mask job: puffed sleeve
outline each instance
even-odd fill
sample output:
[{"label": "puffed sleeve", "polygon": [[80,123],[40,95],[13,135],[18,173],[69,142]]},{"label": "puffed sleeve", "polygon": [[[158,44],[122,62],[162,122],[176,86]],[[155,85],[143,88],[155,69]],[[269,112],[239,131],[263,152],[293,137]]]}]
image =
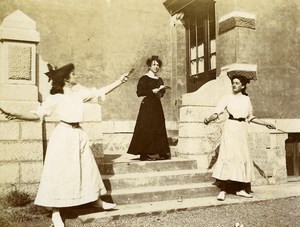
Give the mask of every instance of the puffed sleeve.
[{"label": "puffed sleeve", "polygon": [[139,97],[144,96],[148,96],[153,95],[152,88],[150,88],[147,78],[147,76],[142,76],[139,80],[137,86],[137,96]]},{"label": "puffed sleeve", "polygon": [[57,103],[57,99],[58,95],[51,95],[47,97],[44,102],[42,102],[41,106],[40,106],[35,110],[30,111],[35,114],[41,118],[52,115],[56,108]]},{"label": "puffed sleeve", "polygon": [[224,96],[218,103],[214,111],[214,113],[218,114],[219,115],[223,113],[224,113],[225,108],[226,109],[228,102],[228,96]]},{"label": "puffed sleeve", "polygon": [[253,109],[250,98],[248,98],[248,112],[247,121],[250,123],[255,117],[253,114]]}]

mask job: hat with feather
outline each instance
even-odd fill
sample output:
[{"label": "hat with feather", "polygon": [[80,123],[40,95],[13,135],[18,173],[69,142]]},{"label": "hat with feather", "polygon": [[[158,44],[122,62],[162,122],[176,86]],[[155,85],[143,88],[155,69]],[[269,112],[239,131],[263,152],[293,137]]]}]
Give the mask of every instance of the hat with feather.
[{"label": "hat with feather", "polygon": [[75,69],[75,67],[73,63],[70,63],[66,65],[59,68],[55,67],[57,66],[52,66],[52,65],[48,63],[47,66],[49,71],[45,73],[48,77],[49,79],[48,81],[54,80],[56,79],[63,78],[67,77],[70,73],[71,71]]}]

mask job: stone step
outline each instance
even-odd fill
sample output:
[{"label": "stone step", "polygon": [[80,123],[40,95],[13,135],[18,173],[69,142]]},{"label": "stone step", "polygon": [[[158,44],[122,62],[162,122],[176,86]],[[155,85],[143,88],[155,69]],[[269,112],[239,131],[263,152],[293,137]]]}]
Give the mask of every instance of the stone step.
[{"label": "stone step", "polygon": [[110,175],[136,173],[158,172],[165,171],[182,170],[197,169],[197,164],[196,160],[190,160],[178,158],[175,157],[169,160],[153,161],[139,161],[137,155],[137,160],[133,160],[121,162],[118,162],[114,160],[110,160],[107,158],[103,163],[99,163],[99,168],[102,175]]},{"label": "stone step", "polygon": [[[113,133],[111,132],[109,133],[103,133],[103,151],[105,154],[114,153],[126,153],[130,144],[132,137],[132,132],[118,132]],[[168,139],[168,143],[170,147],[176,147],[178,143],[178,139],[179,131],[177,130],[168,130],[167,133]]]},{"label": "stone step", "polygon": [[[154,201],[136,204],[123,204],[125,205],[118,204],[116,209],[107,211],[99,210],[95,210],[95,208],[79,207],[72,207],[72,211],[76,211],[75,216],[80,218],[82,222],[90,222],[95,219],[103,218],[113,220],[121,219],[123,217],[129,218],[145,216],[155,216],[159,214],[164,214],[177,211],[187,211],[199,208],[203,209],[214,206],[222,206],[232,204],[241,204],[241,208],[243,203],[257,203],[262,201],[279,199],[300,196],[300,181],[292,182],[273,185],[253,186],[254,196],[253,198],[249,199],[229,194],[226,196],[226,200],[221,202],[216,199],[217,193],[211,196],[204,197],[200,196],[193,198],[182,198],[182,202],[178,201],[177,198],[175,200],[161,201],[156,202]],[[193,226],[199,226],[196,222]],[[156,222],[158,226],[161,222]]]},{"label": "stone step", "polygon": [[198,170],[193,169],[191,170],[183,170],[163,171],[157,172],[135,173],[124,174],[110,175],[102,175],[102,178],[107,190],[116,190],[121,189],[142,187],[155,186],[162,186],[182,184],[186,184],[203,182],[212,181],[211,172],[205,172]]},{"label": "stone step", "polygon": [[120,205],[127,204],[137,204],[141,203],[162,201],[187,199],[194,198],[198,198],[208,196],[215,196],[220,190],[210,182],[205,182],[203,183],[198,183],[184,184],[161,186],[139,187],[128,189],[121,189],[110,191],[105,195],[101,197],[107,201],[112,201]]}]

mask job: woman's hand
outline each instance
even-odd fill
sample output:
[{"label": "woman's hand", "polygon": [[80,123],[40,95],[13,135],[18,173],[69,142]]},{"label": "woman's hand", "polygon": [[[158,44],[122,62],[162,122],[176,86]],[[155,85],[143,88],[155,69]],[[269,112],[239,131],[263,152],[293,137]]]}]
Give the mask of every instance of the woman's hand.
[{"label": "woman's hand", "polygon": [[124,75],[123,73],[119,79],[122,83],[124,83],[128,80],[129,76],[130,73],[125,73]]},{"label": "woman's hand", "polygon": [[161,90],[166,88],[165,87],[164,85],[159,85],[161,86],[157,89]]},{"label": "woman's hand", "polygon": [[205,118],[204,120],[204,124],[208,125],[210,121],[208,120],[210,119]]},{"label": "woman's hand", "polygon": [[159,88],[152,89],[152,90],[154,94],[158,94],[161,90],[166,89],[166,86],[164,85],[160,85]]},{"label": "woman's hand", "polygon": [[9,120],[19,119],[18,118],[20,117],[18,115],[14,114],[10,114],[5,117]]},{"label": "woman's hand", "polygon": [[210,122],[216,120],[218,118],[218,114],[215,113],[213,114],[209,117],[204,119],[204,124],[208,125]]},{"label": "woman's hand", "polygon": [[155,88],[153,90],[152,88],[152,92],[155,94],[158,94],[160,90],[159,88]]},{"label": "woman's hand", "polygon": [[265,126],[269,129],[276,129],[276,126],[270,123],[266,123]]},{"label": "woman's hand", "polygon": [[11,120],[18,119],[19,115],[10,113],[5,111],[1,108],[0,109],[1,114],[4,114],[6,119]]}]

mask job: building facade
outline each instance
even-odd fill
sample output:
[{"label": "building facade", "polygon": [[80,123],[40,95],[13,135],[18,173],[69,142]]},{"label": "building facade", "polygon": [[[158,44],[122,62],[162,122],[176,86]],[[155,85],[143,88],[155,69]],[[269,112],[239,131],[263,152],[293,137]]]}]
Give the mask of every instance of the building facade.
[{"label": "building facade", "polygon": [[[254,126],[250,127],[250,144],[258,169],[263,170],[265,176],[258,177],[257,184],[272,183],[279,183],[287,180],[287,175],[299,176],[299,145],[300,121],[299,112],[300,108],[298,83],[300,70],[297,61],[300,55],[298,37],[300,32],[298,20],[300,1],[214,0],[90,0],[86,1],[74,0],[33,1],[24,0],[18,1],[2,0],[0,4],[1,40],[1,78],[5,77],[8,66],[2,64],[9,55],[4,49],[7,42],[26,43],[33,46],[34,51],[29,54],[32,59],[30,69],[36,69],[34,79],[30,80],[34,86],[21,90],[17,100],[3,90],[8,81],[2,81],[1,104],[9,107],[17,102],[24,108],[30,109],[48,95],[49,85],[44,75],[46,62],[59,66],[74,62],[81,85],[101,87],[109,83],[133,67],[136,71],[125,85],[108,96],[107,101],[87,107],[88,118],[86,126],[95,147],[101,152],[125,152],[131,137],[141,99],[136,96],[136,85],[139,78],[147,69],[145,62],[152,55],[159,55],[163,62],[161,75],[166,83],[173,88],[162,100],[166,118],[168,131],[179,135],[176,155],[184,157],[198,159],[199,168],[207,169],[217,148],[222,122],[207,127],[203,123],[204,117],[210,114],[220,97],[230,91],[230,82],[226,74],[237,71],[252,79],[247,91],[251,97],[255,116],[273,121],[281,131],[270,131]],[[37,125],[35,134],[27,131],[28,123],[21,122],[11,123],[1,119],[1,130],[14,129],[14,133],[10,136],[1,132],[1,167],[4,171],[13,168],[12,176],[2,177],[4,191],[9,189],[11,184],[23,185],[27,182],[31,183],[30,191],[35,191],[42,165],[42,148],[39,142],[48,137],[43,132],[43,125]],[[29,21],[29,29],[36,31],[37,36],[32,39],[7,37],[4,32],[11,24],[9,18],[13,13],[14,29],[23,29],[28,27],[24,21]],[[28,161],[20,164],[23,143],[27,145],[28,155],[32,149],[37,156],[30,159],[37,166],[35,181],[26,174],[31,168]],[[49,134],[55,123],[55,119],[49,119],[45,127]],[[24,98],[23,94],[28,94],[28,88],[32,95]],[[19,151],[12,156],[11,150]],[[7,78],[14,80],[9,74]]]}]

